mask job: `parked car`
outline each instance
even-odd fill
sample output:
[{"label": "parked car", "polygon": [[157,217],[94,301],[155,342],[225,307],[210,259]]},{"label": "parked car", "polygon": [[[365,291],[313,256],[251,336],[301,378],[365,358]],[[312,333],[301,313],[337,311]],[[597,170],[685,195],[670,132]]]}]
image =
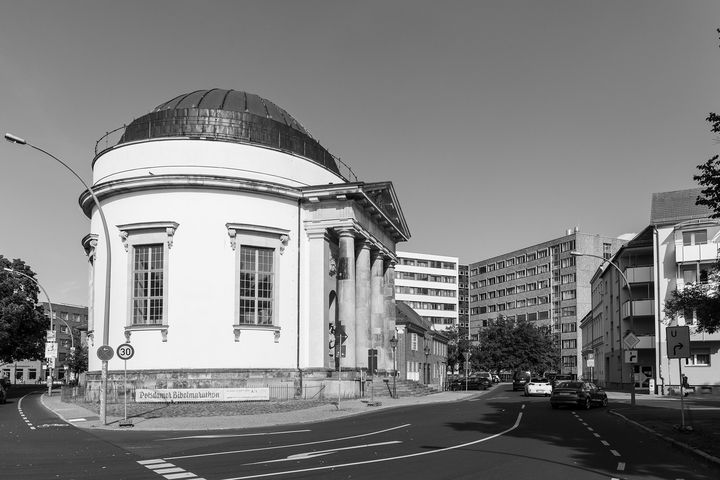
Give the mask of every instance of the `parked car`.
[{"label": "parked car", "polygon": [[499,376],[493,373],[492,378],[493,383],[500,383],[501,380]]},{"label": "parked car", "polygon": [[490,372],[486,372],[482,371],[481,372],[477,372],[475,375],[479,377],[487,378],[491,385],[493,382],[493,377],[491,373]]},{"label": "parked car", "polygon": [[573,375],[565,374],[556,374],[551,380],[551,384],[553,388],[561,382],[572,381],[574,380]]},{"label": "parked car", "polygon": [[516,371],[513,375],[513,391],[524,390],[525,384],[529,382],[532,377],[531,372],[527,371]]},{"label": "parked car", "polygon": [[473,390],[487,390],[493,383],[486,377],[471,375],[466,378],[462,377],[459,377],[453,380],[450,384],[450,390],[456,391]]},{"label": "parked car", "polygon": [[548,396],[552,393],[553,389],[551,383],[546,379],[537,377],[532,379],[525,385],[524,390],[525,396],[539,395]]},{"label": "parked car", "polygon": [[572,381],[565,381],[558,384],[553,390],[550,398],[551,408],[556,409],[562,406],[569,406],[590,409],[593,404],[605,407],[608,402],[607,394],[603,389],[590,382]]}]

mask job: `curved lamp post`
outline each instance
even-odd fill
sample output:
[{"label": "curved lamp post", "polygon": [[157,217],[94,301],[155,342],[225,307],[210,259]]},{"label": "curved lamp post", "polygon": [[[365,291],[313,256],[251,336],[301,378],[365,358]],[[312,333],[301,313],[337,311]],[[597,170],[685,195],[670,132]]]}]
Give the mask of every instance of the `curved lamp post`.
[{"label": "curved lamp post", "polygon": [[[109,342],[110,296],[111,262],[111,251],[109,241],[109,230],[104,212],[97,197],[91,187],[69,166],[64,162],[52,154],[28,142],[24,139],[9,133],[5,133],[4,137],[9,142],[19,145],[28,146],[48,156],[62,165],[74,175],[82,184],[90,194],[98,210],[102,222],[105,238],[107,262],[106,271],[105,284],[104,320],[103,325],[103,346],[107,346]],[[102,360],[101,385],[100,408],[100,413],[101,421],[106,425],[107,387],[107,382],[108,360]]]},{"label": "curved lamp post", "polygon": [[[40,283],[35,279],[19,271],[9,268],[4,267],[3,270],[8,272],[12,274],[16,274],[26,278],[34,282],[41,290],[45,296],[48,303],[48,307],[50,311],[50,331],[54,331],[53,322],[54,317],[52,307],[52,303],[46,291]],[[52,369],[48,362],[48,374],[51,379],[48,386],[48,395],[52,395]],[[71,338],[72,340],[72,333]]]},{"label": "curved lamp post", "polygon": [[[622,277],[628,290],[629,302],[630,331],[634,331],[633,300],[632,291],[628,280],[626,276],[619,267],[618,265],[602,256],[591,254],[573,251],[569,252],[571,256],[587,256],[600,259],[612,266]],[[625,349],[622,334],[620,339],[621,359],[620,367],[621,373],[621,384],[623,381],[623,373],[625,361],[624,354]],[[631,402],[633,406],[636,404],[634,377],[631,370],[630,386]]]},{"label": "curved lamp post", "polygon": [[396,350],[398,343],[398,339],[396,335],[389,340],[391,348],[392,348],[393,356],[393,390],[392,394],[393,398],[397,398],[396,389],[397,365],[396,354]]}]

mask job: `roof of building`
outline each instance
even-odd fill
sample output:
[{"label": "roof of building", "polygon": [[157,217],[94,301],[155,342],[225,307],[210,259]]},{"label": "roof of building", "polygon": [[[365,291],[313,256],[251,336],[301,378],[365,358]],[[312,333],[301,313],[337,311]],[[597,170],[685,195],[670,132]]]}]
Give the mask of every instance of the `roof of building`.
[{"label": "roof of building", "polygon": [[701,205],[697,205],[696,201],[701,192],[700,188],[665,192],[653,193],[651,208],[651,225],[669,224],[673,224],[689,220],[708,218],[712,212],[707,206]]}]

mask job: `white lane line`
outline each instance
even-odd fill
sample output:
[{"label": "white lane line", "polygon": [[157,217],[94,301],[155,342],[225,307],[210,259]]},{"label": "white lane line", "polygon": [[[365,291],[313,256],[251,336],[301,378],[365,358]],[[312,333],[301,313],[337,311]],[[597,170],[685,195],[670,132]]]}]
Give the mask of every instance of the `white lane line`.
[{"label": "white lane line", "polygon": [[301,453],[291,455],[281,459],[263,461],[244,464],[245,465],[253,465],[269,463],[273,463],[291,461],[310,459],[320,456],[329,455],[340,451],[374,447],[379,446],[402,443],[401,441],[387,441],[389,442],[384,442],[369,444],[357,445],[326,450]]},{"label": "white lane line", "polygon": [[312,431],[309,429],[305,429],[301,430],[296,430],[276,432],[263,432],[243,434],[229,434],[207,435],[201,435],[177,437],[162,439],[159,441],[168,441],[190,439],[212,439],[231,438],[240,437],[263,436],[278,435],[294,433],[306,433]]},{"label": "white lane line", "polygon": [[586,428],[591,432],[592,432],[595,430],[591,427]]},{"label": "white lane line", "polygon": [[160,475],[169,480],[187,479],[191,478],[195,480],[203,480],[205,479],[198,478],[197,475],[173,464],[169,463],[162,459],[151,459],[138,461],[137,463],[147,468],[151,471]]},{"label": "white lane line", "polygon": [[268,447],[261,447],[249,449],[229,451],[191,455],[170,457],[165,457],[165,460],[173,460],[190,458],[194,458],[232,454],[245,453],[251,452],[289,448],[327,443],[339,441],[343,441],[365,437],[384,433],[410,426],[412,424],[404,424],[402,425],[378,431],[352,436],[342,437],[331,439],[285,445],[280,445]]},{"label": "white lane line", "polygon": [[600,438],[601,436],[601,435],[597,433],[593,433],[593,434],[596,438]]},{"label": "white lane line", "polygon": [[24,413],[22,409],[22,400],[30,394],[27,394],[20,398],[18,402],[18,407],[17,405],[18,411],[19,413],[24,422],[28,425],[31,430],[36,430],[36,428],[27,418]]},{"label": "white lane line", "polygon": [[610,451],[614,456],[619,457],[621,456],[619,452],[613,449],[610,450]]},{"label": "white lane line", "polygon": [[624,471],[626,466],[625,462],[619,462],[617,468],[618,471]]},{"label": "white lane line", "polygon": [[340,464],[332,465],[327,465],[302,469],[291,470],[229,478],[223,480],[242,480],[291,474],[334,469],[353,466],[392,461],[440,453],[482,443],[499,437],[507,433],[516,429],[520,423],[524,413],[520,412],[513,426],[499,433],[478,440],[439,449],[392,457]]},{"label": "white lane line", "polygon": [[605,446],[609,447],[610,446],[609,442],[605,441],[606,440],[601,440],[601,443]]}]

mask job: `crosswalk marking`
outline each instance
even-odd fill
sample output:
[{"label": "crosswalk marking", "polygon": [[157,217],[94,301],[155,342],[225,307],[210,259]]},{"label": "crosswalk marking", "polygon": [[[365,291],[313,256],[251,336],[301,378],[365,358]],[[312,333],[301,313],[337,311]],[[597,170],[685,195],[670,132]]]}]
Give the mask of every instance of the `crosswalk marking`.
[{"label": "crosswalk marking", "polygon": [[162,476],[168,480],[190,479],[195,480],[204,480],[206,479],[198,477],[194,473],[186,471],[182,468],[177,466],[162,459],[149,459],[145,460],[137,461],[137,463]]}]

